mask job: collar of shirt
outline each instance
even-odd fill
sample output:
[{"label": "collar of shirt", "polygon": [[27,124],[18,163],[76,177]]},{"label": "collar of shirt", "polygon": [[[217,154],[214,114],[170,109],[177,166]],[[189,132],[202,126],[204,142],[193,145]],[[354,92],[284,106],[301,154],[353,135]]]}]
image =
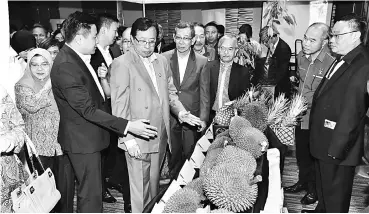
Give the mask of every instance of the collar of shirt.
[{"label": "collar of shirt", "polygon": [[182,60],[186,60],[187,61],[189,57],[191,51],[189,51],[186,55],[181,57],[179,53],[178,54],[178,50],[177,53],[178,59]]},{"label": "collar of shirt", "polygon": [[225,67],[226,68],[231,67],[233,65],[233,61],[227,63],[221,62],[220,63],[221,67]]},{"label": "collar of shirt", "polygon": [[154,52],[151,56],[147,57],[145,57],[145,58],[138,54],[138,55],[142,61],[143,62],[149,64],[154,62],[157,58],[157,57]]},{"label": "collar of shirt", "polygon": [[86,55],[82,54],[70,46],[69,44],[65,43],[65,45],[66,45],[70,48],[75,52],[76,52],[79,57],[86,63],[90,63],[91,57],[91,55]]},{"label": "collar of shirt", "polygon": [[279,36],[278,38],[277,36],[277,42],[274,44],[273,49],[274,47],[274,52],[272,53],[274,53],[278,44],[280,40]]},{"label": "collar of shirt", "polygon": [[[320,51],[320,52],[316,58],[315,60],[320,60],[318,61],[323,62],[324,58],[327,52],[328,54],[329,52],[329,50],[328,45],[325,45]],[[307,59],[312,63],[313,63],[311,59],[311,55],[307,55],[302,52],[303,56],[307,58],[305,59]]]}]

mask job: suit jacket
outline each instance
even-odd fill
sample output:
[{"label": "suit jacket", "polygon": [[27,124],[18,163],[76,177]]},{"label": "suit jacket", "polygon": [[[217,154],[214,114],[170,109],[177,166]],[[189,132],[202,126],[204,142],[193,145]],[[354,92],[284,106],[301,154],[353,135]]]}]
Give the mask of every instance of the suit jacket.
[{"label": "suit jacket", "polygon": [[[344,62],[329,80],[324,78],[318,87],[314,95],[310,117],[310,149],[313,156],[323,161],[330,163],[349,166],[355,166],[359,164],[363,155],[364,135],[364,122],[369,102],[367,87],[367,82],[369,78],[369,56],[365,47],[360,45],[343,57]],[[335,127],[328,128],[329,121],[336,122]],[[336,156],[335,160],[327,155]]]},{"label": "suit jacket", "polygon": [[[249,69],[236,63],[233,63],[231,70],[229,82],[228,94],[229,98],[231,101],[236,99],[241,96],[249,89],[250,85],[250,78]],[[212,108],[214,104],[216,98],[216,94],[218,89],[218,83],[220,67],[220,62],[219,60],[215,60],[210,62],[209,61],[210,75],[210,108]]]},{"label": "suit jacket", "polygon": [[209,70],[207,66],[207,58],[201,55],[196,53],[191,49],[183,79],[181,84],[180,81],[180,76],[178,64],[178,57],[176,49],[173,50],[169,51],[162,54],[168,61],[170,70],[172,74],[173,78],[173,82],[178,92],[179,101],[183,104],[187,111],[189,111],[193,114],[198,117],[203,121],[207,122],[209,117],[210,105],[210,75]]},{"label": "suit jacket", "polygon": [[[103,62],[104,64],[108,69],[109,67],[106,62],[101,52],[98,48],[96,48],[95,53],[91,55],[91,61],[90,63],[94,69],[96,73],[97,74],[98,74],[97,69],[98,71],[98,67],[100,67]],[[113,59],[114,59],[113,54],[110,48],[109,47],[109,52],[112,58]]]},{"label": "suit jacket", "polygon": [[89,70],[83,61],[76,52],[65,44],[55,59],[52,67],[51,74],[52,89],[60,114],[60,119],[58,137],[58,141],[61,145],[64,151],[75,153],[92,153],[100,151],[107,147],[109,143],[109,130],[115,132],[118,136],[123,136],[128,121],[124,119],[113,116],[107,113],[107,105],[98,88]]},{"label": "suit jacket", "polygon": [[[169,118],[170,116],[169,107],[176,116],[181,111],[185,109],[178,99],[177,93],[167,61],[164,57],[156,53],[157,59],[153,62],[159,93],[159,97],[146,68],[139,56],[132,47],[129,52],[121,56],[114,60],[111,66],[111,92],[112,110],[113,114],[130,120],[145,119],[150,120],[150,124],[158,128],[159,130],[158,134],[159,136],[153,139],[147,140],[140,138],[129,133],[124,137],[119,139],[118,146],[126,151],[124,142],[133,139],[135,139],[139,146],[142,153],[149,153],[158,152],[160,143],[168,143],[171,150],[170,139],[170,129]],[[168,142],[158,142],[161,136],[160,129],[163,122],[168,136]]]}]

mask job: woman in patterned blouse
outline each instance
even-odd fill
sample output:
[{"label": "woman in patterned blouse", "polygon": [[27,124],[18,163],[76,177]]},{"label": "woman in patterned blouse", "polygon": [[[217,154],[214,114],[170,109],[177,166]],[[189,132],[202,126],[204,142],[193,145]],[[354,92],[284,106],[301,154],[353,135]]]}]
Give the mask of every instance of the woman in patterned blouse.
[{"label": "woman in patterned blouse", "polygon": [[34,144],[41,160],[45,168],[49,167],[53,172],[55,176],[57,187],[58,188],[58,183],[61,182],[59,166],[62,162],[62,150],[60,145],[57,140],[58,130],[60,117],[58,110],[51,88],[50,72],[52,65],[52,57],[48,51],[40,48],[36,48],[28,53],[28,63],[25,74],[19,82],[15,86],[16,104],[25,122],[26,132]]},{"label": "woman in patterned blouse", "polygon": [[21,174],[28,174],[25,172],[21,172],[22,167],[19,167],[16,160],[15,153],[19,153],[24,143],[24,123],[20,114],[11,98],[4,88],[0,84],[0,150],[1,154],[0,159],[0,170],[1,180],[0,184],[1,196],[1,200],[0,209],[1,213],[8,213],[13,212],[12,206],[11,193],[13,191],[24,183]]}]

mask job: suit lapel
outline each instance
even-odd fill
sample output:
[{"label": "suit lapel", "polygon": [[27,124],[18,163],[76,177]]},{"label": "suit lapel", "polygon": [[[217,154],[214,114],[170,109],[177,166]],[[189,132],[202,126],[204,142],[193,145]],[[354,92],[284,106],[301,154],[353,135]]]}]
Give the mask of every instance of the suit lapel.
[{"label": "suit lapel", "polygon": [[218,60],[217,63],[215,63],[211,72],[211,75],[213,75],[213,79],[214,85],[215,88],[212,90],[216,92],[218,89],[219,72],[220,67],[220,63]]},{"label": "suit lapel", "polygon": [[325,81],[321,84],[319,85],[323,85],[319,88],[319,92],[317,98],[331,87],[334,83],[335,82],[342,76],[349,67],[349,64],[345,62],[344,62],[332,76],[329,80],[325,78]]},{"label": "suit lapel", "polygon": [[[230,83],[236,83],[238,82],[238,78],[237,74],[240,73],[236,70],[238,70],[236,66],[236,63],[233,63],[231,68],[229,80]],[[232,90],[233,90],[235,86],[236,88],[238,84],[229,84],[228,87],[228,97],[231,93],[232,95]]]},{"label": "suit lapel", "polygon": [[180,81],[179,72],[178,59],[177,52],[178,51],[174,50],[170,61],[170,65],[172,73],[174,85],[176,86],[177,90],[180,89]]},{"label": "suit lapel", "polygon": [[155,74],[158,89],[158,93],[156,93],[160,101],[161,104],[162,100],[161,96],[164,96],[164,91],[161,91],[165,89],[165,87],[163,87],[164,73],[165,72],[160,65],[159,60],[155,60],[153,63]]},{"label": "suit lapel", "polygon": [[185,83],[191,75],[194,70],[195,70],[196,66],[196,58],[195,54],[193,50],[191,50],[188,60],[184,76],[182,81],[181,86],[185,84]]}]

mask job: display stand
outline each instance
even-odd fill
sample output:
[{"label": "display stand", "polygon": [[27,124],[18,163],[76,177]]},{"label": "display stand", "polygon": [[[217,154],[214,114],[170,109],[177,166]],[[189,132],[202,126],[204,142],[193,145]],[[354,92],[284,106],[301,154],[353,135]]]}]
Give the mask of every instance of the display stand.
[{"label": "display stand", "polygon": [[[285,154],[287,151],[287,146],[281,143],[277,137],[271,129],[268,126],[264,133],[268,139],[269,143],[269,148],[267,152],[257,159],[257,168],[254,175],[262,175],[262,181],[258,183],[258,197],[253,207],[244,212],[250,213],[271,212],[279,213],[283,209],[279,205],[283,205],[283,194],[278,198],[274,198],[282,191],[280,182],[269,182],[269,174],[276,176],[276,171],[281,173],[276,179],[280,181],[283,169]],[[173,181],[170,185],[159,192],[144,209],[142,213],[160,213],[164,210],[165,203],[173,193],[173,188],[178,188],[178,182],[181,187],[185,187],[186,183],[199,176],[199,169],[203,161],[210,143],[213,138],[213,134],[211,128],[206,131],[204,136],[196,143],[194,150],[190,158],[187,159],[177,179]],[[269,168],[268,153],[274,149],[273,153],[278,153],[280,158],[278,162],[281,163],[276,166],[272,164],[273,170]],[[268,192],[269,188],[274,190],[273,194],[269,194],[271,198],[267,201],[273,202],[273,205],[267,205],[268,210],[263,211],[268,198]],[[269,185],[274,185],[270,187]]]}]

